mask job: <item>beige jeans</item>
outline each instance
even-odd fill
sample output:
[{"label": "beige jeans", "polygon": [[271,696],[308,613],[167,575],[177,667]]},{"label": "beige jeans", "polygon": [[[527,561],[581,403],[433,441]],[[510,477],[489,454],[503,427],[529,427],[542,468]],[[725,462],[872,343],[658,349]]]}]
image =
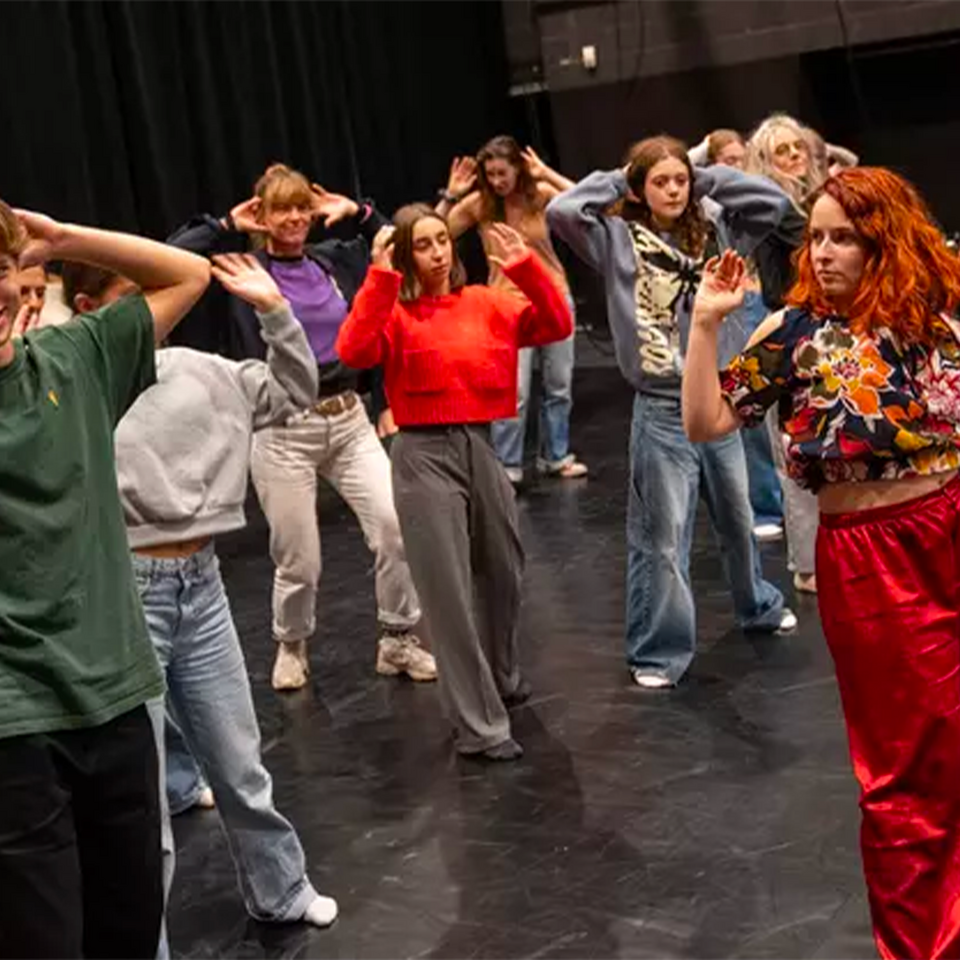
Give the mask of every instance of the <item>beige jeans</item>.
[{"label": "beige jeans", "polygon": [[409,629],[420,620],[420,606],[406,560],[394,502],[390,462],[361,402],[352,409],[334,416],[323,416],[311,409],[293,414],[284,425],[267,428],[255,434],[251,465],[253,481],[270,527],[270,552],[276,568],[273,592],[273,633],[276,641],[291,642],[308,639],[315,632],[317,588],[321,572],[321,543],[317,512],[317,485],[319,476],[331,483],[357,517],[369,548],[375,555],[375,586],[379,620],[383,629]]}]

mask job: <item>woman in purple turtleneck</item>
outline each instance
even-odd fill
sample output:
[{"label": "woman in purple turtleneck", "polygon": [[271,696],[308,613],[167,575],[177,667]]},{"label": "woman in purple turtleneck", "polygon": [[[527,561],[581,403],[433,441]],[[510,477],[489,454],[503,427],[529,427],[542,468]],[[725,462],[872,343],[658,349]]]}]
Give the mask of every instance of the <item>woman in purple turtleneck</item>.
[{"label": "woman in purple turtleneck", "polygon": [[[317,477],[322,476],[334,486],[357,516],[367,541],[376,556],[376,594],[381,632],[377,662],[377,672],[388,675],[406,673],[414,680],[434,680],[435,662],[413,633],[421,611],[406,562],[394,505],[389,461],[359,397],[360,374],[340,364],[334,349],[337,333],[364,278],[373,237],[388,222],[371,205],[329,193],[286,165],[274,164],[258,180],[252,198],[238,205],[223,220],[205,216],[193,220],[170,237],[171,244],[210,254],[253,247],[304,327],[320,368],[320,400],[314,407],[298,412],[284,424],[259,432],[254,446],[251,474],[271,530],[270,549],[276,568],[273,595],[273,633],[278,645],[272,681],[276,690],[292,690],[305,686],[309,670],[307,640],[314,633],[317,589],[321,565],[319,529],[316,516]],[[232,344],[242,356],[264,356],[256,319],[237,298],[232,298]],[[358,236],[349,242],[331,239],[308,244],[308,233],[317,221],[328,227],[341,221],[354,223]]]}]

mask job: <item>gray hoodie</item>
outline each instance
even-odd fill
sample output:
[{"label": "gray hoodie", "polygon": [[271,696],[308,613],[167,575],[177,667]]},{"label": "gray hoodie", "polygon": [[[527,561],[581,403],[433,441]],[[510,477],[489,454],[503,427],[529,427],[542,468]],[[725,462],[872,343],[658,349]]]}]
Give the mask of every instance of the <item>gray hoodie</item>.
[{"label": "gray hoodie", "polygon": [[[552,200],[545,211],[550,228],[587,264],[603,275],[609,320],[621,373],[637,391],[678,399],[693,300],[703,264],[677,250],[668,238],[604,212],[629,192],[624,171],[595,172]],[[795,243],[799,240],[792,202],[772,180],[747,175],[730,167],[716,166],[695,169],[694,196],[715,231],[717,253],[729,247],[748,257],[769,234],[786,229]],[[750,333],[735,322],[722,328],[719,349],[721,366],[744,346]]]},{"label": "gray hoodie", "polygon": [[131,548],[173,543],[227,532],[245,526],[244,504],[253,431],[286,419],[291,414],[316,402],[318,386],[317,365],[303,328],[286,306],[258,317],[267,347],[267,360],[232,361],[219,356],[179,347],[164,348],[157,353],[157,383],[141,395],[116,427],[115,442],[118,482]]}]

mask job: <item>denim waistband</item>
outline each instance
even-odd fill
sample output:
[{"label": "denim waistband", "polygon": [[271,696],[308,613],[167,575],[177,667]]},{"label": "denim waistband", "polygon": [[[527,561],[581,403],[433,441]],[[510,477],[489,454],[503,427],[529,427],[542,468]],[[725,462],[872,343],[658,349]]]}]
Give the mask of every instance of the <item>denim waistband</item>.
[{"label": "denim waistband", "polygon": [[208,544],[192,555],[180,558],[162,558],[146,556],[131,551],[133,568],[137,575],[152,577],[162,577],[177,573],[192,574],[199,574],[216,560],[215,542],[211,540]]}]

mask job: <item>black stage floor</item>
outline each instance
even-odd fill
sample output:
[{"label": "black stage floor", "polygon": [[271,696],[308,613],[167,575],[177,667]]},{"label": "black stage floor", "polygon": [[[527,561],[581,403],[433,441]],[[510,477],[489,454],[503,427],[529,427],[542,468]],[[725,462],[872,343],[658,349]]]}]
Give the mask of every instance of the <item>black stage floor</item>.
[{"label": "black stage floor", "polygon": [[[835,682],[812,599],[795,602],[802,628],[790,638],[749,640],[735,630],[712,536],[700,518],[694,565],[701,650],[686,681],[672,693],[644,692],[629,683],[622,652],[625,483],[630,394],[614,369],[578,370],[573,446],[592,469],[588,481],[542,483],[520,499],[528,560],[523,626],[524,658],[536,695],[515,714],[515,733],[527,751],[520,763],[490,766],[454,758],[434,687],[378,678],[374,672],[376,624],[370,559],[354,519],[337,499],[325,493],[321,499],[324,569],[310,689],[282,697],[269,688],[271,571],[264,520],[253,508],[249,529],[220,543],[226,581],[245,648],[278,806],[299,828],[314,885],[339,899],[341,916],[330,931],[260,925],[246,917],[216,813],[192,812],[176,820],[179,860],[169,919],[174,956],[393,958],[874,957],[858,854],[857,793],[849,765]],[[765,569],[776,582],[787,584],[782,544],[764,546]]]}]

